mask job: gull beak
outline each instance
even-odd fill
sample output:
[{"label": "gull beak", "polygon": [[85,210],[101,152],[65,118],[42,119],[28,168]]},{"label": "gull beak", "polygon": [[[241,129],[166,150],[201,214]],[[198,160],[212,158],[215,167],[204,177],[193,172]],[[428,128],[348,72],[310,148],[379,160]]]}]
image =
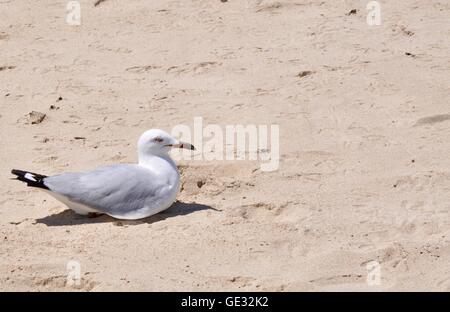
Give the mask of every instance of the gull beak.
[{"label": "gull beak", "polygon": [[182,148],[190,150],[195,150],[195,148],[192,144],[183,142],[179,142],[175,144],[170,145],[173,147],[178,148]]}]

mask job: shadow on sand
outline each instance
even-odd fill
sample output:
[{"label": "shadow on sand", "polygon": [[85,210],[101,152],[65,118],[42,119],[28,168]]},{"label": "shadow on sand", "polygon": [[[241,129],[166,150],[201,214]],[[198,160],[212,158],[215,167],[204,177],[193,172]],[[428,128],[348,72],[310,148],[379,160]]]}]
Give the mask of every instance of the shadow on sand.
[{"label": "shadow on sand", "polygon": [[185,203],[177,201],[171,207],[164,211],[144,219],[136,220],[121,220],[115,219],[107,215],[101,215],[94,218],[90,218],[86,216],[82,216],[75,213],[70,209],[40,219],[36,219],[36,223],[40,223],[49,226],[63,226],[85,224],[106,223],[111,222],[115,222],[116,225],[128,225],[149,224],[164,220],[173,217],[187,215],[194,212],[204,210],[208,210],[221,211],[210,206],[194,203]]}]

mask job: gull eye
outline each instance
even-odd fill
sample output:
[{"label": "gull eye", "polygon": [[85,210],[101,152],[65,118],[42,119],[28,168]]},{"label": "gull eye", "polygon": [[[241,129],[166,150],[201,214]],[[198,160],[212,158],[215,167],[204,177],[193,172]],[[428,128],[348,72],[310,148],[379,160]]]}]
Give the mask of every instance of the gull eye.
[{"label": "gull eye", "polygon": [[163,139],[161,137],[157,137],[153,139],[153,141],[159,143],[163,142]]}]

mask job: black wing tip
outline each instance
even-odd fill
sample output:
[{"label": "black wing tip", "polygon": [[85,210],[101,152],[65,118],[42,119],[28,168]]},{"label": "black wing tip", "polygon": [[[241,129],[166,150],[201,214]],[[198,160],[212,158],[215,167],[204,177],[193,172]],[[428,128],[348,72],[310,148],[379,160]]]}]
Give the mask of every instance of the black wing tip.
[{"label": "black wing tip", "polygon": [[11,172],[13,174],[18,176],[23,175],[27,172],[20,170],[16,169],[12,169]]},{"label": "black wing tip", "polygon": [[45,178],[48,176],[40,174],[29,171],[25,171],[16,169],[12,169],[11,172],[13,174],[19,176],[26,176],[24,175],[29,174],[35,177],[36,178],[43,179],[41,178]]},{"label": "black wing tip", "polygon": [[[44,184],[44,180],[47,176],[27,171],[20,170],[16,169],[12,169],[11,172],[12,174],[17,176],[16,179],[17,180],[27,183],[27,186],[36,187],[44,189],[50,189]],[[31,179],[28,177],[26,177],[27,174],[31,175],[33,179]]]}]

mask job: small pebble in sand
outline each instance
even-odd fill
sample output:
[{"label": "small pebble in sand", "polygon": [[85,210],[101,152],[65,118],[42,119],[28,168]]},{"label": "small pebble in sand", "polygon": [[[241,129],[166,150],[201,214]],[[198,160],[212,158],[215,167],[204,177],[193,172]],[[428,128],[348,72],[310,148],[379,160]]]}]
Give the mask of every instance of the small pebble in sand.
[{"label": "small pebble in sand", "polygon": [[106,1],[107,0],[97,0],[94,4],[95,7]]},{"label": "small pebble in sand", "polygon": [[6,65],[4,66],[0,66],[0,71],[14,69],[15,67],[16,66]]},{"label": "small pebble in sand", "polygon": [[200,180],[198,181],[197,182],[197,187],[200,188],[205,184],[205,181],[201,180]]},{"label": "small pebble in sand", "polygon": [[406,28],[405,26],[401,26],[400,29],[402,33],[408,36],[413,36],[415,33],[414,32],[407,29]]},{"label": "small pebble in sand", "polygon": [[39,124],[45,119],[46,115],[46,114],[40,112],[34,111],[33,111],[28,114],[28,121],[32,124]]},{"label": "small pebble in sand", "polygon": [[349,11],[346,15],[349,15],[347,16],[352,15],[358,14],[357,13],[357,9],[353,9]]},{"label": "small pebble in sand", "polygon": [[301,71],[298,75],[297,73],[297,77],[298,77],[302,78],[313,74],[315,72],[308,70],[304,70],[306,71]]},{"label": "small pebble in sand", "polygon": [[415,57],[416,55],[409,52],[405,52],[405,55],[408,56]]}]

